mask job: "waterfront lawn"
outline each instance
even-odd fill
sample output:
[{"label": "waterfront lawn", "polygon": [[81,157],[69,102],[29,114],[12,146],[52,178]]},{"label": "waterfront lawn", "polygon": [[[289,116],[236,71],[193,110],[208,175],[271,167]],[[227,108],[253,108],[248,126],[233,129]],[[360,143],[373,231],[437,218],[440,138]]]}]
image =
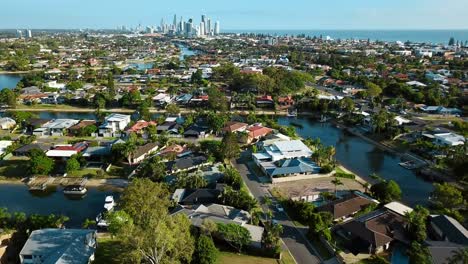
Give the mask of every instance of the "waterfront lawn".
[{"label": "waterfront lawn", "polygon": [[95,260],[91,263],[96,264],[116,264],[125,263],[122,259],[122,245],[119,240],[110,238],[98,238],[98,245],[95,254]]},{"label": "waterfront lawn", "polygon": [[28,166],[26,166],[26,161],[23,159],[13,159],[11,160],[4,160],[0,161],[0,179],[20,179],[26,177],[28,174]]}]

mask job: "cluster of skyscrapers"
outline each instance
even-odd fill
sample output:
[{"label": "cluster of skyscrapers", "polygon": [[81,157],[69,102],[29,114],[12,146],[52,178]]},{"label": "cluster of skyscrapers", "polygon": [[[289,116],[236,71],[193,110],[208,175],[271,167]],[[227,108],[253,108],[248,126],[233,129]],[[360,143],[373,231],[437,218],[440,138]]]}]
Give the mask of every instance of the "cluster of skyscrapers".
[{"label": "cluster of skyscrapers", "polygon": [[20,29],[16,30],[16,37],[20,39],[22,39],[24,37],[30,39],[28,38],[32,38],[32,31],[30,29],[24,30],[18,30]]},{"label": "cluster of skyscrapers", "polygon": [[218,21],[214,22],[209,18],[205,15],[201,15],[201,22],[198,24],[191,18],[186,21],[185,22],[182,16],[178,21],[177,19],[177,15],[174,15],[173,22],[171,23],[165,23],[164,19],[162,19],[160,24],[157,28],[158,32],[166,34],[179,35],[190,37],[214,36],[220,34],[220,22]]}]

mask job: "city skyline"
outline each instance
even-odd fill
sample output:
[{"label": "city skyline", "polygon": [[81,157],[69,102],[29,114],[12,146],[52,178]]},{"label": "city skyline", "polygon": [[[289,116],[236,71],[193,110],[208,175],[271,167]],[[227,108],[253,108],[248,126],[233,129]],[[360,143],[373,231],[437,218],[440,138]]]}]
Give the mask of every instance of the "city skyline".
[{"label": "city skyline", "polygon": [[160,20],[163,16],[168,23],[172,22],[172,16],[175,12],[179,17],[192,18],[199,22],[199,15],[203,14],[215,21],[222,21],[223,30],[308,30],[313,29],[366,30],[381,29],[392,30],[427,29],[468,29],[468,22],[465,16],[468,11],[468,2],[464,0],[447,0],[442,7],[439,1],[431,0],[415,0],[410,2],[399,0],[387,2],[365,0],[349,1],[334,0],[318,3],[314,1],[296,0],[289,1],[287,6],[278,1],[261,1],[255,2],[243,0],[237,1],[235,5],[231,5],[212,0],[186,1],[177,4],[165,2],[154,2],[147,0],[141,0],[129,5],[121,0],[113,1],[106,0],[98,1],[84,0],[80,1],[74,0],[65,2],[56,0],[35,1],[31,0],[21,0],[2,3],[2,21],[0,25],[1,29],[26,28],[57,29],[96,28],[104,28],[108,29],[123,25],[134,26],[139,24],[146,25],[158,25]]}]

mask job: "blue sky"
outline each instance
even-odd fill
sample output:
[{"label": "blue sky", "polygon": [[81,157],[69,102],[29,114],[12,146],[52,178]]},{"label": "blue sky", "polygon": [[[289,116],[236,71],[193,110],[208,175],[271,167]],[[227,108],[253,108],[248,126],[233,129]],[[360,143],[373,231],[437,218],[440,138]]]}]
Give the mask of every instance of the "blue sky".
[{"label": "blue sky", "polygon": [[39,0],[1,0],[0,7],[0,28],[114,28],[119,25],[158,25],[162,17],[171,22],[174,13],[185,18],[192,17],[198,22],[202,13],[206,14],[214,20],[221,20],[221,28],[228,29],[468,29],[468,0],[314,0],[234,0],[230,1],[222,0]]}]

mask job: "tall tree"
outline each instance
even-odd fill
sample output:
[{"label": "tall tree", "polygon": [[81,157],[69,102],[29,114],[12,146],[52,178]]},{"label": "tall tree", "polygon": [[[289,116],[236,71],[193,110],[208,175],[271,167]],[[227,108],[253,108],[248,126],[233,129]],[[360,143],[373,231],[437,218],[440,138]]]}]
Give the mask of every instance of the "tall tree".
[{"label": "tall tree", "polygon": [[249,245],[251,238],[250,232],[244,227],[237,224],[226,224],[218,223],[218,232],[221,237],[230,245],[234,248],[240,253],[245,246]]},{"label": "tall tree", "polygon": [[199,264],[215,264],[217,261],[219,253],[218,249],[215,246],[213,241],[211,237],[204,235],[200,235],[196,244],[196,246],[194,254],[194,258],[193,262]]},{"label": "tall tree", "polygon": [[224,160],[229,160],[240,157],[240,148],[237,137],[234,133],[229,132],[228,131],[223,138],[222,143],[221,153]]},{"label": "tall tree", "polygon": [[121,197],[121,209],[131,217],[132,221],[126,221],[121,227],[117,228],[117,235],[122,242],[130,263],[140,263],[141,261],[152,264],[175,263],[190,263],[194,249],[194,240],[190,232],[191,223],[187,217],[183,214],[169,215],[168,208],[170,204],[169,198],[169,192],[163,184],[151,182],[149,179],[134,179],[123,193]]}]

